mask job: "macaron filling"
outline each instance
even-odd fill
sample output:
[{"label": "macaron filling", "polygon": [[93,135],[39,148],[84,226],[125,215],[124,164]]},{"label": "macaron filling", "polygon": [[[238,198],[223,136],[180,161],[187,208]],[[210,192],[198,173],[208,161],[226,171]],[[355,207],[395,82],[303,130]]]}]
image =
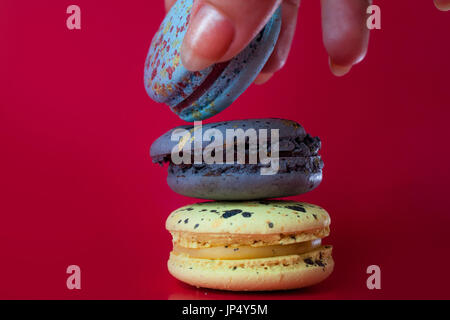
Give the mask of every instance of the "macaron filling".
[{"label": "macaron filling", "polygon": [[[170,162],[168,170],[169,174],[179,177],[181,177],[189,173],[204,176],[219,176],[225,174],[241,173],[254,174],[259,174],[262,167],[267,167],[270,165],[264,165],[260,163],[256,164],[184,164],[176,165]],[[323,163],[319,155],[315,157],[302,157],[280,158],[279,165],[278,174],[297,172],[303,172],[309,174],[320,173],[323,167]]]},{"label": "macaron filling", "polygon": [[203,248],[188,248],[175,244],[174,243],[173,254],[184,254],[192,258],[202,259],[223,260],[257,259],[262,258],[276,257],[281,256],[298,255],[310,252],[321,246],[321,239],[316,239],[314,240],[308,241],[286,245],[274,245],[255,247],[242,245],[229,245],[217,247]]},{"label": "macaron filling", "polygon": [[[312,137],[308,134],[303,137],[290,138],[288,137],[280,140],[279,155],[279,173],[301,172],[310,173],[320,173],[323,167],[323,161],[318,154],[321,144],[319,137]],[[226,173],[230,173],[243,170],[256,173],[260,172],[261,167],[267,167],[269,164],[262,164],[258,158],[258,163],[254,164],[249,164],[249,158],[248,153],[249,147],[248,145],[244,146],[246,151],[245,164],[236,163],[230,164],[205,164],[207,163],[194,164],[194,160],[192,155],[191,163],[173,164],[170,154],[153,156],[153,161],[163,166],[164,162],[169,162],[169,173],[179,176],[184,174],[189,171],[202,175],[220,175]],[[235,162],[237,158],[237,148],[235,148]],[[270,149],[267,151],[270,153]]]}]

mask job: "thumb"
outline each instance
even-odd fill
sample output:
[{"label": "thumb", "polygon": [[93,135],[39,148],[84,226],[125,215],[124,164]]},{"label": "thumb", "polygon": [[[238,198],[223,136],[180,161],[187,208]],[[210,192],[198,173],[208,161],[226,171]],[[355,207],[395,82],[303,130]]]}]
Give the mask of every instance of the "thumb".
[{"label": "thumb", "polygon": [[181,57],[184,67],[192,71],[197,71],[205,68],[217,62],[227,61],[231,59],[245,48],[264,26],[280,4],[282,0],[229,0],[225,1],[221,0],[195,0],[192,10],[188,29],[185,36],[181,49]]}]

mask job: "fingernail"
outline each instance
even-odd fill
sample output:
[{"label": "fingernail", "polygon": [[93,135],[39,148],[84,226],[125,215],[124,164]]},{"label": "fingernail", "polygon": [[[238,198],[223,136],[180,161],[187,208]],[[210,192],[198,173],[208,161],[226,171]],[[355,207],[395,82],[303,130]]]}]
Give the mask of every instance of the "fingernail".
[{"label": "fingernail", "polygon": [[258,85],[261,85],[265,83],[271,79],[273,75],[273,73],[260,73],[255,80],[254,83]]},{"label": "fingernail", "polygon": [[435,0],[434,2],[436,7],[440,10],[443,11],[450,11],[450,2],[441,0]]},{"label": "fingernail", "polygon": [[181,58],[184,67],[191,71],[197,71],[205,68],[218,61],[228,50],[233,40],[235,33],[234,26],[228,18],[214,7],[208,4],[203,4],[190,22],[189,27],[184,39],[181,50]]},{"label": "fingernail", "polygon": [[329,58],[329,63],[330,69],[333,74],[338,77],[344,76],[346,74],[351,70],[352,66],[344,66],[338,65],[333,62],[331,58]]}]

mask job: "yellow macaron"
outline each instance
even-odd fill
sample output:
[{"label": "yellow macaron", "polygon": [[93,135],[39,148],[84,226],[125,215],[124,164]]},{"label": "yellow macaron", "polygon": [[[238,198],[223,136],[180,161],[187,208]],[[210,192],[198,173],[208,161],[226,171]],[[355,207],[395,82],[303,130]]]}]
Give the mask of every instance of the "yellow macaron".
[{"label": "yellow macaron", "polygon": [[199,287],[237,291],[255,291],[278,290],[299,288],[315,284],[327,278],[332,272],[334,264],[331,254],[332,246],[322,245],[321,239],[329,235],[330,217],[325,210],[317,206],[301,202],[273,201],[226,202],[206,202],[185,206],[171,213],[166,222],[166,228],[173,236],[173,248],[168,263],[169,272],[176,278],[189,284]]}]

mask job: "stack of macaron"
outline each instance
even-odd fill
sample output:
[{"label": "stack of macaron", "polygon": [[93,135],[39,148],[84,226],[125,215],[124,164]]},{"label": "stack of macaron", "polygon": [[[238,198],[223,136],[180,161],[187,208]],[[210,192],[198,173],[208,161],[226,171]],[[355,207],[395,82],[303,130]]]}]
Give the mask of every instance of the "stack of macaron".
[{"label": "stack of macaron", "polygon": [[[330,247],[320,241],[329,234],[330,218],[327,212],[320,207],[302,202],[272,199],[303,194],[317,187],[321,183],[323,163],[319,154],[321,143],[319,138],[310,136],[299,123],[289,120],[268,118],[230,121],[180,126],[164,134],[153,143],[150,152],[153,162],[168,166],[167,184],[175,192],[189,197],[211,200],[186,206],[172,212],[165,223],[173,239],[173,247],[168,263],[169,272],[176,278],[186,283],[199,287],[237,291],[251,291],[293,289],[315,284],[330,276],[334,266]],[[188,24],[192,0],[179,0],[173,6],[153,39],[145,66],[145,83],[148,93],[154,100],[165,103],[183,119],[189,121],[206,119],[226,108],[251,84],[271,54],[279,34],[281,19],[278,9],[259,35],[241,53],[229,62],[215,65],[199,72],[189,72],[180,63],[179,50]]]}]

